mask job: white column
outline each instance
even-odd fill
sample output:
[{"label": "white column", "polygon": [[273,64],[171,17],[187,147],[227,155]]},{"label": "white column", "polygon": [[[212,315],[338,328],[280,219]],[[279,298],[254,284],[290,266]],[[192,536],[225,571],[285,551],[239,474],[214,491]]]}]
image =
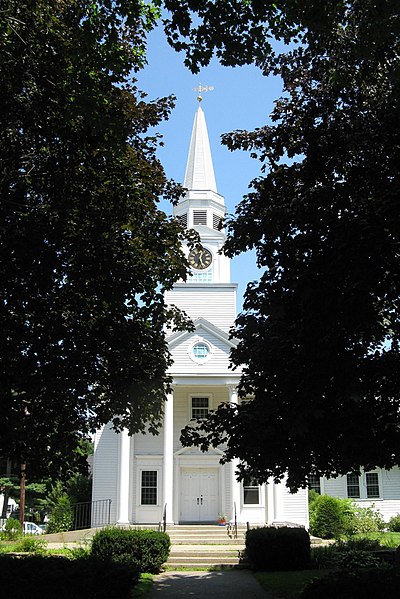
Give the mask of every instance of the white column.
[{"label": "white column", "polygon": [[128,429],[124,428],[119,435],[120,441],[119,470],[119,493],[118,516],[117,524],[129,524],[129,500],[130,478],[130,438],[128,433]]},{"label": "white column", "polygon": [[275,517],[274,500],[274,483],[272,477],[268,479],[268,483],[266,486],[266,521],[269,525],[274,521]]},{"label": "white column", "polygon": [[[241,511],[241,483],[237,479],[235,473],[240,462],[238,458],[236,458],[231,461],[231,466],[232,470],[231,475],[232,497],[232,511],[231,520],[234,521],[235,504],[238,519]],[[238,405],[238,397],[237,390],[235,386],[228,386],[229,394],[229,399],[230,403]]]},{"label": "white column", "polygon": [[164,431],[163,464],[163,490],[164,506],[166,503],[166,522],[169,524],[173,524],[173,393],[169,393],[165,402],[164,403]]},{"label": "white column", "polygon": [[274,521],[280,522],[284,521],[283,490],[283,482],[279,483],[274,483],[273,487],[274,491]]}]

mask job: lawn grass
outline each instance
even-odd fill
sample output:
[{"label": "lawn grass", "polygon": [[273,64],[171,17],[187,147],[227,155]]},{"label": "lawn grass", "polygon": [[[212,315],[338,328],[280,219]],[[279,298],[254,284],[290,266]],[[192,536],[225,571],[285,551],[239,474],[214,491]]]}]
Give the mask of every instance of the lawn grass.
[{"label": "lawn grass", "polygon": [[262,587],[277,598],[282,599],[297,599],[304,588],[309,581],[315,578],[322,578],[332,570],[326,569],[320,569],[318,570],[284,571],[276,572],[257,572],[253,574]]},{"label": "lawn grass", "polygon": [[375,533],[367,533],[355,535],[353,538],[358,539],[365,538],[379,541],[380,545],[384,547],[391,548],[397,548],[400,544],[400,532],[377,532]]},{"label": "lawn grass", "polygon": [[140,575],[138,583],[134,587],[130,595],[130,599],[140,599],[150,592],[153,584],[153,580],[154,576],[152,574],[144,573]]}]

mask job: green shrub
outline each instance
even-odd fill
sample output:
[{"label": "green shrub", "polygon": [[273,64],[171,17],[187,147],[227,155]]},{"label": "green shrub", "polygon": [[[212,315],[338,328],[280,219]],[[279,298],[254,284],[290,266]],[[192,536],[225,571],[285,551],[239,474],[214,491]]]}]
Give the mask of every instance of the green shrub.
[{"label": "green shrub", "polygon": [[326,495],[320,495],[314,500],[310,506],[310,533],[315,536],[325,539],[333,538],[338,539],[352,533],[355,525],[354,507],[352,501],[347,499],[340,499]]},{"label": "green shrub", "polygon": [[71,530],[73,525],[73,514],[70,503],[69,498],[65,495],[60,497],[51,514],[49,520],[46,530],[46,533],[52,533],[63,532]]},{"label": "green shrub", "polygon": [[358,598],[367,599],[375,599],[382,596],[386,599],[397,599],[400,595],[400,573],[394,570],[385,568],[380,569],[366,570],[361,570],[349,572],[342,571],[330,574],[323,578],[315,579],[307,585],[301,595],[301,599],[354,599]]},{"label": "green shrub", "polygon": [[55,599],[125,599],[129,598],[131,589],[138,579],[139,573],[132,568],[120,564],[110,563],[104,564],[91,559],[77,559],[73,560],[63,557],[45,557],[31,556],[22,558],[6,555],[8,556],[0,556],[0,585],[2,596],[17,599]]},{"label": "green shrub", "polygon": [[385,527],[385,522],[380,512],[372,507],[361,508],[354,505],[353,512],[354,517],[351,522],[352,527],[351,534],[363,534],[383,531]]},{"label": "green shrub", "polygon": [[300,570],[308,567],[310,563],[310,538],[306,530],[301,528],[286,528],[264,527],[249,530],[246,535],[246,554],[253,568],[257,570],[271,571],[288,570]]},{"label": "green shrub", "polygon": [[22,528],[20,522],[16,519],[11,517],[7,519],[7,520],[4,526],[4,535],[6,539],[11,540],[16,540],[22,536]]},{"label": "green shrub", "polygon": [[114,527],[109,527],[99,531],[94,535],[92,543],[91,554],[95,559],[102,561],[111,561],[124,564],[131,564],[141,572],[154,573],[158,572],[163,564],[168,558],[170,546],[170,540],[167,534],[150,530],[144,530],[126,529]]},{"label": "green shrub", "polygon": [[36,537],[32,535],[25,535],[15,546],[13,551],[20,552],[37,553],[41,554],[41,553],[45,552],[47,546],[47,542],[43,539]]},{"label": "green shrub", "polygon": [[388,530],[392,532],[400,532],[400,514],[396,514],[398,515],[392,517],[389,521],[388,526]]}]

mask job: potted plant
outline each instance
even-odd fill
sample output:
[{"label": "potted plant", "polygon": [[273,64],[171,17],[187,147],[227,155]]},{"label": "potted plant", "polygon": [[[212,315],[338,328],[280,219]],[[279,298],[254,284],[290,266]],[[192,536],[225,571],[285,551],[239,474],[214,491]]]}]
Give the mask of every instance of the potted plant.
[{"label": "potted plant", "polygon": [[218,524],[221,526],[225,526],[227,522],[227,519],[225,514],[219,514],[218,517]]}]

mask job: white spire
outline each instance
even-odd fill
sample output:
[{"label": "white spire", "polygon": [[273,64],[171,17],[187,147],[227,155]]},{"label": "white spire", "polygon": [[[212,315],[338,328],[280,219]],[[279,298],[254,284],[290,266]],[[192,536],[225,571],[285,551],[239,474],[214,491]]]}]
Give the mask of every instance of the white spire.
[{"label": "white spire", "polygon": [[204,113],[199,105],[194,121],[189,152],[184,181],[184,187],[190,190],[209,190],[217,193],[216,183],[206,123]]}]

